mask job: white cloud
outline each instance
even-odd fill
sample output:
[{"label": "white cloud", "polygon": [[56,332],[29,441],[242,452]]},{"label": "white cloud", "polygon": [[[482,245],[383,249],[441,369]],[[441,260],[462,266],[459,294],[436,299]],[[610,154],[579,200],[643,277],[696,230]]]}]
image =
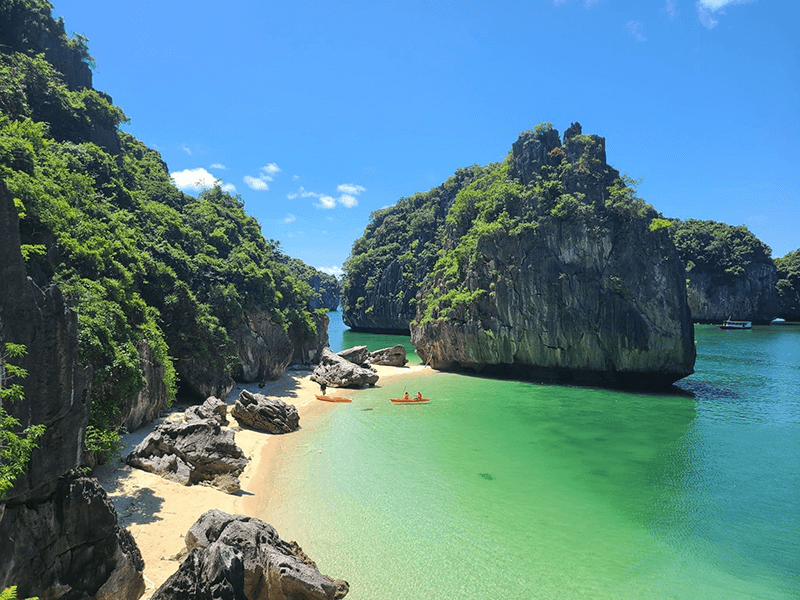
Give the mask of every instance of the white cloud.
[{"label": "white cloud", "polygon": [[729,5],[736,4],[740,4],[745,3],[751,0],[698,0],[698,4],[710,10],[715,11],[722,9]]},{"label": "white cloud", "polygon": [[696,5],[699,19],[702,25],[709,29],[713,29],[719,22],[715,17],[716,13],[722,14],[726,14],[724,10],[728,5],[743,4],[752,0],[698,0]]},{"label": "white cloud", "polygon": [[261,168],[262,174],[268,177],[276,174],[281,171],[281,170],[276,163],[270,163]]},{"label": "white cloud", "polygon": [[293,178],[294,181],[299,180],[299,176],[298,175],[294,175]]},{"label": "white cloud", "polygon": [[283,223],[287,223],[286,224],[294,222],[296,220],[296,216],[294,214],[288,213],[286,217],[283,219]]},{"label": "white cloud", "polygon": [[665,9],[670,19],[674,19],[677,15],[677,11],[675,7],[675,3],[674,0],[666,0]]},{"label": "white cloud", "polygon": [[316,267],[317,270],[336,276],[340,276],[344,273],[341,267],[337,265],[335,265],[328,267]]},{"label": "white cloud", "polygon": [[643,33],[643,24],[638,21],[629,21],[626,26],[628,33],[638,42],[644,42],[648,40]]},{"label": "white cloud", "polygon": [[210,166],[211,169],[223,170],[227,170],[227,168],[226,166],[219,163],[215,163],[211,165]]},{"label": "white cloud", "polygon": [[264,191],[269,190],[269,186],[265,180],[261,178],[257,178],[249,176],[245,176],[243,179],[244,181],[251,189],[259,191]]},{"label": "white cloud", "polygon": [[184,190],[199,190],[213,187],[217,179],[203,167],[192,169],[184,169],[186,170],[171,173],[170,177],[178,188]]},{"label": "white cloud", "polygon": [[319,198],[319,203],[314,203],[315,207],[323,209],[331,209],[335,208],[336,203],[336,199],[330,196],[322,195]]},{"label": "white cloud", "polygon": [[190,156],[194,155],[193,154],[192,150],[185,144],[183,144],[182,149],[182,150]]},{"label": "white cloud", "polygon": [[318,208],[327,210],[335,208],[337,204],[349,209],[358,206],[358,200],[355,196],[367,190],[363,186],[352,184],[341,184],[337,186],[337,191],[342,192],[337,199],[330,195],[307,190],[301,186],[297,192],[288,194],[287,198],[291,200],[299,198],[317,198],[320,202],[315,202],[314,206]]},{"label": "white cloud", "polygon": [[322,196],[322,194],[305,190],[304,187],[301,186],[296,193],[288,194],[287,197],[289,199],[295,199],[299,197],[303,198],[314,197],[318,198]]},{"label": "white cloud", "polygon": [[358,201],[357,201],[356,197],[348,194],[342,194],[339,199],[339,203],[347,208],[352,208],[358,205]]},{"label": "white cloud", "polygon": [[340,184],[337,188],[338,192],[339,191],[347,194],[356,195],[361,193],[367,190],[363,186],[352,184]]},{"label": "white cloud", "polygon": [[236,188],[234,184],[228,183],[222,183],[220,187],[224,191],[230,193],[236,192]]}]

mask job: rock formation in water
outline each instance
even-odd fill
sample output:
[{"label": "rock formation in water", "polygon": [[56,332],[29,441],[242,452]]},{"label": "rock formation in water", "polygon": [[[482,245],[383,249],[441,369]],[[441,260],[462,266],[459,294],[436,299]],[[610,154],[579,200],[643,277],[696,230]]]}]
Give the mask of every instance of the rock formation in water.
[{"label": "rock formation in water", "polygon": [[693,321],[705,323],[719,323],[728,318],[736,320],[749,320],[759,324],[767,324],[778,315],[777,269],[770,256],[771,250],[744,226],[735,227],[723,223],[691,219],[684,221],[674,220],[669,229],[686,269],[688,301]]},{"label": "rock formation in water", "polygon": [[438,369],[466,368],[485,373],[548,380],[648,387],[665,385],[692,373],[695,356],[692,324],[687,302],[682,264],[666,229],[670,223],[643,202],[606,162],[604,138],[582,134],[580,125],[574,124],[565,132],[563,145],[552,125],[544,124],[520,136],[506,162],[492,166],[480,177],[460,191],[447,215],[442,255],[417,293],[417,320],[411,324],[412,343],[423,360]]},{"label": "rock formation in water", "polygon": [[78,361],[77,316],[66,303],[58,287],[50,286],[42,291],[27,275],[21,251],[17,210],[4,182],[0,179],[0,279],[4,285],[0,300],[0,347],[9,342],[26,345],[27,355],[14,361],[29,372],[21,381],[25,398],[2,407],[21,422],[21,428],[42,423],[46,428],[25,470],[0,504],[0,587],[17,584],[20,597],[36,595],[53,600],[60,598],[138,598],[144,590],[143,565],[138,549],[129,534],[118,526],[115,510],[94,479],[67,479],[64,475],[79,466],[89,414],[86,390],[91,374]]},{"label": "rock formation in water", "polygon": [[175,573],[152,595],[152,600],[193,600],[197,599],[264,600],[274,599],[297,600],[341,600],[350,589],[346,581],[333,579],[320,573],[295,542],[285,542],[271,525],[257,519],[241,515],[230,515],[215,509],[203,514],[190,529],[185,538],[188,555]]}]

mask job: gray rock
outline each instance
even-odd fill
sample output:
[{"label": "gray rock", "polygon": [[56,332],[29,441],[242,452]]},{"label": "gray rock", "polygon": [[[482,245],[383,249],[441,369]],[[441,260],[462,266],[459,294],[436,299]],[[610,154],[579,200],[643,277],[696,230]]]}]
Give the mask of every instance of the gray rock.
[{"label": "gray rock", "polygon": [[295,406],[288,404],[277,398],[270,398],[265,395],[242,390],[234,406],[231,414],[243,425],[259,431],[265,431],[272,434],[290,433],[299,429],[299,415]]},{"label": "gray rock", "polygon": [[398,344],[392,347],[381,349],[370,353],[369,362],[374,365],[381,365],[401,367],[406,365],[408,362],[406,350],[405,346],[402,344]]},{"label": "gray rock", "polygon": [[296,544],[283,541],[272,526],[257,519],[241,515],[230,515],[217,510],[212,510],[203,514],[191,528],[185,538],[188,555],[177,571],[152,595],[152,600],[183,600],[228,598],[247,600],[291,599],[296,600],[335,600],[345,596],[349,588],[347,583],[321,574]]},{"label": "gray rock", "polygon": [[739,320],[749,320],[759,324],[767,324],[778,314],[777,269],[770,259],[769,261],[746,264],[743,275],[725,280],[698,267],[686,271],[688,300],[693,320],[702,323],[719,323],[728,318]]},{"label": "gray rock", "polygon": [[134,431],[144,424],[152,421],[168,408],[169,402],[167,387],[164,379],[165,367],[156,362],[152,349],[146,340],[141,340],[136,345],[145,382],[145,386],[132,398],[121,403],[120,410],[120,420],[123,427],[130,431]]},{"label": "gray rock", "polygon": [[350,362],[365,368],[369,366],[369,362],[370,352],[364,344],[360,346],[355,346],[351,348],[342,350],[336,354],[341,357]]},{"label": "gray rock", "polygon": [[20,599],[33,596],[54,600],[59,598],[105,600],[139,598],[146,590],[143,575],[144,561],[130,533],[118,525],[116,512],[105,492],[93,478],[79,478],[74,480],[60,479],[53,495],[46,500],[5,506],[0,512],[0,585],[17,584]]},{"label": "gray rock", "polygon": [[[192,421],[186,423],[166,422],[154,430],[129,454],[126,460],[129,465],[151,472],[186,485],[208,482],[213,485],[219,476],[227,474],[236,477],[241,474],[248,461],[243,452],[234,442],[234,434],[232,430],[222,428],[214,421]],[[227,478],[223,480],[225,491],[233,494],[230,482]]]},{"label": "gray rock", "polygon": [[361,367],[333,353],[328,349],[324,349],[320,358],[320,362],[311,375],[311,379],[318,383],[324,383],[329,386],[336,387],[362,387],[366,385],[374,385],[378,380],[379,376],[374,370]]},{"label": "gray rock", "polygon": [[189,407],[184,414],[186,421],[209,420],[214,421],[220,425],[228,425],[227,412],[227,404],[218,398],[212,396],[206,399],[202,405]]}]

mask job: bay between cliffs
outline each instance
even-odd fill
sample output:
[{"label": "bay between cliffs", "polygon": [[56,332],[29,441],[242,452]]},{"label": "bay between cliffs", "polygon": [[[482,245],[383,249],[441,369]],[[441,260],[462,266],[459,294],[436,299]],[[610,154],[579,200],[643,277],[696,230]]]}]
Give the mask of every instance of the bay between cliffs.
[{"label": "bay between cliffs", "polygon": [[[349,580],[353,600],[545,598],[652,598],[729,599],[796,598],[800,593],[800,499],[795,491],[800,488],[800,404],[800,328],[757,328],[739,337],[710,326],[697,326],[698,371],[671,394],[634,394],[610,390],[491,380],[422,370],[405,377],[382,379],[376,388],[358,391],[353,402],[318,414],[304,438],[285,436],[266,483],[274,491],[252,498],[259,516],[299,543],[326,573]],[[345,330],[332,312],[331,349],[363,344],[374,350],[408,338],[359,334]],[[392,405],[388,399],[407,391],[431,397],[429,405]]]},{"label": "bay between cliffs", "polygon": [[[283,538],[297,540],[323,573],[349,580],[353,600],[544,598],[796,598],[800,593],[800,518],[800,462],[796,460],[800,434],[800,328],[755,328],[750,332],[733,333],[697,326],[698,372],[681,383],[682,393],[661,395],[494,380],[434,372],[418,365],[383,375],[377,387],[356,392],[352,403],[334,405],[310,400],[318,388],[306,378],[286,378],[263,391],[300,405],[302,430],[280,437],[238,431],[236,440],[253,460],[243,475],[240,496],[228,496],[210,488],[185,488],[140,471],[117,478],[118,509],[146,556],[146,575],[155,583],[176,569],[177,562],[162,559],[180,550],[183,534],[204,509],[213,508],[254,515],[274,525]],[[337,313],[331,313],[331,349],[363,344],[375,350],[408,338],[346,332]],[[393,405],[387,399],[407,391],[432,397],[427,405]]]}]

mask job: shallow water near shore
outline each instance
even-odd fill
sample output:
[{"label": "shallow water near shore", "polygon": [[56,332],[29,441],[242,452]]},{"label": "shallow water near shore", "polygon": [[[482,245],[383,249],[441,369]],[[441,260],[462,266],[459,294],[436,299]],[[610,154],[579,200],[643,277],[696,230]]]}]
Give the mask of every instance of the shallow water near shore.
[{"label": "shallow water near shore", "polygon": [[[267,520],[299,542],[325,573],[349,580],[352,600],[546,598],[797,598],[800,594],[800,460],[800,328],[758,328],[745,332],[725,332],[709,326],[697,326],[697,373],[680,384],[684,394],[635,394],[606,390],[490,380],[455,374],[420,375],[359,392],[351,404],[336,406],[317,422],[303,447],[294,448],[279,469],[283,502],[271,504]],[[344,346],[364,343],[374,350],[408,338],[354,334],[339,325]],[[429,404],[393,405],[387,400],[406,390],[432,398]],[[333,323],[331,345],[335,351],[340,338]]]}]

